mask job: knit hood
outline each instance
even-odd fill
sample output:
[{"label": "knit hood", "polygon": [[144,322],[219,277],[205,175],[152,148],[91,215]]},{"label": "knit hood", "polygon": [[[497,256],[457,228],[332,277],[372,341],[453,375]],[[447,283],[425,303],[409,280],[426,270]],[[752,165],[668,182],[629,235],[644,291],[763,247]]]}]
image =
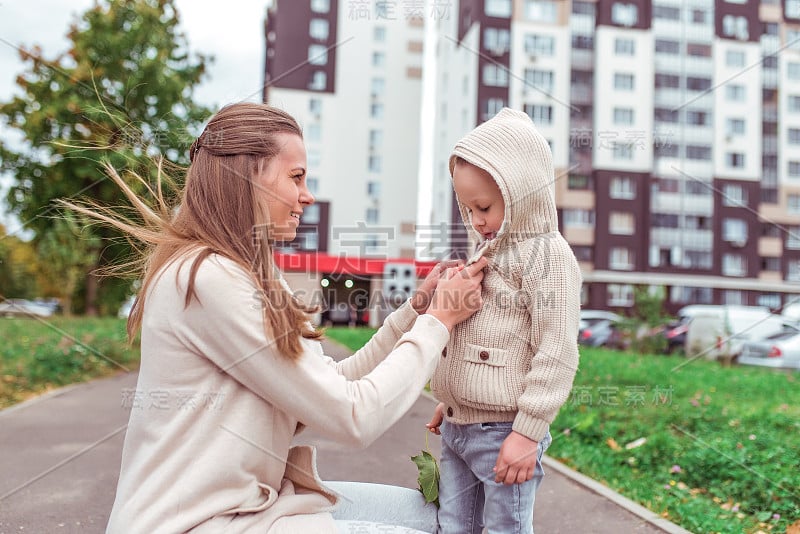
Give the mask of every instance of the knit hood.
[{"label": "knit hood", "polygon": [[468,211],[458,199],[459,210],[469,233],[478,246],[487,245],[487,249],[496,249],[504,243],[529,239],[535,235],[556,231],[558,227],[556,208],[553,190],[554,174],[551,151],[547,142],[538,131],[527,114],[504,107],[496,116],[475,128],[456,144],[449,161],[450,174],[452,179],[457,157],[488,172],[499,186],[505,205],[504,220],[495,238],[489,243],[485,243],[482,235],[471,227]]}]

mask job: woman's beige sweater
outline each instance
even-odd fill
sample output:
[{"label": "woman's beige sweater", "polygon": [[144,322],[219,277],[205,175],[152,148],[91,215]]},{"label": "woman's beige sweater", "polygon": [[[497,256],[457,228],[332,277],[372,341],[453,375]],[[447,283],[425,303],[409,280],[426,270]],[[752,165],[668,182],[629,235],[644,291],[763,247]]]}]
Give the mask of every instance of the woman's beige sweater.
[{"label": "woman's beige sweater", "polygon": [[[479,243],[480,252],[489,259],[482,290],[483,308],[453,329],[447,348],[442,353],[431,385],[434,395],[446,405],[445,415],[448,421],[457,424],[485,422],[512,421],[514,430],[536,441],[543,438],[561,406],[568,397],[578,365],[578,332],[581,278],[579,267],[569,245],[559,232],[553,191],[554,175],[549,146],[525,113],[505,108],[495,117],[476,128],[457,143],[450,161],[451,176],[457,156],[484,170],[495,178],[505,201],[505,217],[501,229],[492,241]],[[462,217],[474,243],[482,239],[469,223],[470,213],[459,203]]]},{"label": "woman's beige sweater", "polygon": [[125,439],[119,483],[107,531],[114,534],[201,533],[261,533],[336,532],[330,512],[338,497],[324,488],[317,475],[313,448],[290,446],[299,425],[305,425],[340,442],[362,447],[371,443],[410,408],[433,371],[437,358],[448,338],[448,330],[431,315],[418,316],[408,303],[393,313],[368,344],[351,357],[337,363],[323,354],[319,342],[303,340],[305,352],[298,361],[291,361],[276,352],[273,340],[265,336],[259,292],[248,273],[230,260],[213,255],[202,262],[195,281],[198,299],[183,307],[190,264],[168,266],[147,295],[141,339],[141,361],[136,394]]}]

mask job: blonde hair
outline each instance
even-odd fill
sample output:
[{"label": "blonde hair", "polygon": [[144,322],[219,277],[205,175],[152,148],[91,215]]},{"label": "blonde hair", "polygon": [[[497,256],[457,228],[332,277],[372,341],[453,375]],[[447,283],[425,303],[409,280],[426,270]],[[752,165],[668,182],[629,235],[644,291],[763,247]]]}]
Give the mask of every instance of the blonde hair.
[{"label": "blonde hair", "polygon": [[303,351],[300,338],[317,339],[323,335],[309,324],[309,314],[317,310],[305,306],[283,287],[274,264],[270,218],[264,186],[255,184],[255,178],[282,149],[277,134],[286,133],[303,137],[299,125],[288,113],[265,104],[237,103],[222,108],[209,122],[203,132],[190,148],[190,163],[177,210],[172,210],[164,199],[160,164],[156,192],[138,175],[132,175],[155,199],[155,210],[145,203],[110,165],[106,165],[107,172],[134,206],[136,214],[144,220],[144,226],[121,216],[119,212],[92,202],[81,204],[61,201],[62,205],[114,226],[148,247],[139,263],[143,274],[143,283],[128,319],[127,328],[129,339],[133,338],[141,327],[146,294],[161,270],[191,250],[201,249],[192,263],[184,304],[187,308],[196,293],[194,285],[197,272],[202,262],[212,254],[219,254],[237,263],[250,273],[261,294],[265,331],[282,355],[292,360],[298,359]]}]

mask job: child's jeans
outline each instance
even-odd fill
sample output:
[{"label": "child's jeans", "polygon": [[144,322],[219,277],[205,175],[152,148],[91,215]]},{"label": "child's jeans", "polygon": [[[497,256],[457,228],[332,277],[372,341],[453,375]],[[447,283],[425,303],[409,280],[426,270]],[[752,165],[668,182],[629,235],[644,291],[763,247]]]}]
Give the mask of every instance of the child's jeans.
[{"label": "child's jeans", "polygon": [[438,512],[439,534],[480,534],[485,525],[489,534],[510,533],[533,534],[533,510],[535,493],[544,475],[540,459],[552,441],[549,431],[538,445],[537,460],[533,478],[521,484],[506,485],[494,481],[494,468],[502,443],[512,430],[513,422],[485,423],[462,425],[450,424],[446,420],[441,424],[442,446],[439,496],[440,508]]}]

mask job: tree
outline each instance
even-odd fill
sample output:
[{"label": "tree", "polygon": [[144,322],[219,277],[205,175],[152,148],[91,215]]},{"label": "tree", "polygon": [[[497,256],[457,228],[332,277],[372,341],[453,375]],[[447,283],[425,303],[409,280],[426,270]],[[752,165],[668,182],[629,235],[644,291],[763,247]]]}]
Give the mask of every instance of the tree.
[{"label": "tree", "polygon": [[35,250],[31,244],[21,240],[14,236],[7,235],[4,226],[0,224],[0,298],[31,298],[37,295],[39,287],[36,277],[38,260]]},{"label": "tree", "polygon": [[[100,162],[107,161],[117,169],[129,169],[145,177],[154,177],[153,157],[160,155],[181,166],[188,163],[187,149],[211,111],[192,102],[193,88],[203,79],[209,57],[189,54],[185,36],[178,31],[179,17],[173,0],[100,0],[71,26],[69,33],[70,49],[52,60],[45,59],[39,47],[20,50],[27,69],[15,81],[23,93],[0,106],[0,119],[23,134],[27,146],[20,152],[0,143],[0,170],[11,172],[17,180],[7,196],[8,205],[35,234],[34,244],[61,242],[66,234],[64,224],[59,225],[53,201],[59,198],[84,198],[113,205],[125,202],[116,185],[106,178]],[[113,295],[112,300],[123,299],[130,281],[104,278],[102,286],[96,271],[130,256],[132,246],[113,229],[95,225],[82,233],[97,246],[83,247],[93,251],[93,259],[84,265],[75,300],[84,303],[86,314],[97,314],[103,296]],[[116,310],[113,301],[104,308]]]}]

